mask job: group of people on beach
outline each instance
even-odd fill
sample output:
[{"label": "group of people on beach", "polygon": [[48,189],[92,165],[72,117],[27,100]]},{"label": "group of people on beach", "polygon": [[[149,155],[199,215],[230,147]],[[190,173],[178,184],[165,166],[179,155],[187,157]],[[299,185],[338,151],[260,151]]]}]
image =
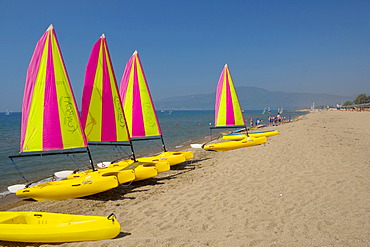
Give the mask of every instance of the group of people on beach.
[{"label": "group of people on beach", "polygon": [[268,116],[269,124],[269,125],[272,124],[276,126],[276,125],[280,125],[282,121],[282,118],[280,114],[278,113],[275,117],[271,116]]},{"label": "group of people on beach", "polygon": [[[291,116],[290,116],[287,118],[281,116],[279,112],[276,116],[273,116],[269,115],[268,118],[268,125],[272,125],[276,126],[281,124],[284,122],[291,122]],[[250,128],[257,127],[255,128],[262,127],[263,125],[262,123],[263,121],[264,120],[257,118],[255,122],[254,122],[252,118],[250,120]]]}]

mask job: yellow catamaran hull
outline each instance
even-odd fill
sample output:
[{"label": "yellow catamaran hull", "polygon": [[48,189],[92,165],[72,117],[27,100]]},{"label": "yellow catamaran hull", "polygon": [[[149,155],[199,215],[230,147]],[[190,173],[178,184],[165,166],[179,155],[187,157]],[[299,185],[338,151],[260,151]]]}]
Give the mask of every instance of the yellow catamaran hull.
[{"label": "yellow catamaran hull", "polygon": [[170,152],[163,152],[160,154],[156,156],[147,157],[139,158],[138,161],[146,162],[150,162],[167,161],[170,165],[171,166],[182,163],[189,159],[193,158],[193,153],[192,151],[180,152],[172,152],[168,151]]},{"label": "yellow catamaran hull", "polygon": [[162,171],[160,172],[166,171],[170,169],[169,166],[168,162],[135,162],[132,160],[123,160],[125,161],[120,161],[116,163],[114,163],[108,166],[108,169],[116,168],[118,167],[122,167],[133,168],[135,172],[135,177],[134,181],[139,181],[153,177],[158,175],[158,171]]},{"label": "yellow catamaran hull", "polygon": [[56,181],[47,182],[28,187],[28,188],[17,190],[16,195],[20,197],[25,197],[40,201],[47,200],[63,200],[71,198],[77,198],[86,196],[98,193],[103,192],[116,187],[119,185],[117,177],[108,174],[92,173],[80,177],[75,179],[71,179]]},{"label": "yellow catamaran hull", "polygon": [[[248,133],[248,136],[251,137],[263,137],[263,136],[267,137],[274,136],[279,134],[279,131],[273,130],[272,131],[254,132]],[[242,140],[247,137],[247,134],[243,133],[244,134],[232,134],[224,135],[223,134],[222,139],[227,140]]]},{"label": "yellow catamaran hull", "polygon": [[81,241],[88,241],[110,239],[115,237],[121,232],[121,227],[118,221],[113,215],[108,217],[61,214],[54,213],[34,212],[0,212],[0,241],[7,241],[25,242],[46,243],[70,242]]},{"label": "yellow catamaran hull", "polygon": [[[122,184],[132,181],[138,181],[150,178],[158,175],[158,172],[161,171],[161,172],[169,170],[169,164],[167,161],[149,162],[135,162],[132,160],[124,160],[114,163],[110,164],[105,168],[100,168],[95,171],[89,170],[75,173],[68,176],[67,179],[79,178],[87,175],[97,173],[108,174],[117,176],[118,182]],[[126,172],[128,171],[132,172],[133,176],[132,176]]]},{"label": "yellow catamaran hull", "polygon": [[268,140],[267,139],[266,137],[261,137],[255,138],[247,137],[240,141],[236,141],[222,142],[212,144],[204,145],[203,148],[204,149],[208,151],[216,151],[220,152],[221,151],[226,151],[241,148],[259,145],[264,143]]}]

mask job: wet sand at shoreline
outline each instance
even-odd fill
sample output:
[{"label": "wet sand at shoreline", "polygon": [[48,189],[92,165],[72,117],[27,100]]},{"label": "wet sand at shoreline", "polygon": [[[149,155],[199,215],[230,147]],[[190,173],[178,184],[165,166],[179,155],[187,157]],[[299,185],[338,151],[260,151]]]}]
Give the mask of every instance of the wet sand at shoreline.
[{"label": "wet sand at shoreline", "polygon": [[[360,112],[324,111],[307,114],[299,121],[275,127],[281,134],[269,138],[268,142],[264,145],[217,153],[194,149],[194,160],[190,163],[176,166],[154,178],[116,188],[107,192],[85,198],[60,201],[49,201],[37,202],[17,199],[12,195],[0,204],[0,210],[33,211],[107,216],[112,213],[116,215],[122,226],[121,234],[116,239],[92,242],[65,243],[60,246],[365,246],[370,246],[369,189],[370,173],[369,169],[370,161],[370,112]],[[0,246],[40,246],[39,244],[25,244],[0,242]],[[45,244],[41,246],[56,246]]]}]

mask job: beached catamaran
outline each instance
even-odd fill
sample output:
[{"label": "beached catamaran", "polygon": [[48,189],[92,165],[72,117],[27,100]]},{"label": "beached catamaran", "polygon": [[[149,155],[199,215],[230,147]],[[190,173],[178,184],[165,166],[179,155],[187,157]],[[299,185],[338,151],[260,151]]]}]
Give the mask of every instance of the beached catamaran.
[{"label": "beached catamaran", "polygon": [[[236,91],[233,83],[231,75],[227,64],[223,67],[217,86],[216,94],[215,111],[215,126],[211,127],[211,129],[240,128],[247,128],[244,120],[242,111]],[[202,148],[209,151],[225,151],[245,147],[253,146],[267,142],[266,141],[266,137],[256,138],[251,137],[247,137],[242,140],[238,141],[222,142],[211,144],[206,144],[200,145],[194,144],[190,145],[195,148]]]},{"label": "beached catamaran", "polygon": [[[25,87],[22,109],[20,155],[14,156],[10,156],[10,158],[31,156],[78,153],[88,152],[93,171],[95,169],[88,148],[86,139],[81,125],[75,100],[54,29],[52,24],[38,42],[35,49],[28,68]],[[77,179],[69,181],[65,180],[59,181],[52,181],[34,185],[30,184],[18,185],[14,185],[7,188],[12,192],[15,192],[17,196],[32,198],[38,200],[59,200],[85,196],[108,190],[119,185],[116,176],[103,176],[100,174],[96,174],[89,176],[82,176]]]},{"label": "beached catamaran", "polygon": [[[129,174],[117,176],[120,183],[123,183],[134,180],[136,181],[156,176],[160,172],[166,171],[170,169],[168,162],[164,161],[152,162],[137,162],[131,141],[119,94],[117,84],[105,36],[103,34],[94,45],[87,65],[82,100],[82,115],[81,120],[89,145],[103,145],[126,146],[131,147],[133,159],[123,160],[116,162],[104,162],[97,164],[101,169],[92,173],[99,172],[105,173],[118,171],[120,174],[124,171],[128,172],[131,168],[135,176],[133,177]],[[91,171],[80,172],[71,175],[67,178],[74,178],[93,172]]]},{"label": "beached catamaran", "polygon": [[[240,130],[231,134],[226,134],[222,135],[222,139],[227,140],[239,141],[248,140],[247,137],[266,137],[273,136],[279,134],[279,132],[275,130],[258,132],[248,132],[246,126],[245,121],[242,115],[242,111],[239,102],[233,83],[230,72],[226,64],[220,78],[217,88],[215,110],[215,127],[210,128],[238,128],[243,127],[243,130]],[[231,144],[235,145],[235,143],[231,142],[227,144]],[[262,141],[263,139],[258,139],[258,141]],[[265,112],[266,108],[265,108],[262,114]]]},{"label": "beached catamaran", "polygon": [[154,140],[157,139],[162,141],[163,152],[160,155],[137,159],[140,161],[145,161],[166,160],[172,165],[178,164],[192,158],[194,154],[190,151],[186,152],[171,152],[167,151],[163,138],[160,126],[152,99],[148,85],[140,59],[137,51],[135,51],[127,63],[122,78],[120,88],[120,96],[122,101],[130,135],[132,141]]}]

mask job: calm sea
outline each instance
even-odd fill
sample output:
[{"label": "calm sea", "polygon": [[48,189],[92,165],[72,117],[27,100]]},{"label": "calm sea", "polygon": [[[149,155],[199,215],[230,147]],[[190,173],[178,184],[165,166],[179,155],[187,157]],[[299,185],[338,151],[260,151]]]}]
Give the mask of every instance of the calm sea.
[{"label": "calm sea", "polygon": [[[0,113],[0,163],[1,167],[0,180],[0,196],[7,194],[6,186],[21,183],[26,183],[26,179],[31,182],[52,176],[54,172],[62,170],[69,170],[82,169],[88,167],[89,163],[87,154],[65,155],[58,155],[39,157],[27,157],[14,159],[15,164],[7,157],[10,155],[17,155],[19,151],[20,131],[21,113],[14,113],[7,115]],[[172,151],[178,148],[185,147],[189,147],[189,143],[196,143],[202,140],[209,140],[204,138],[210,135],[209,125],[213,122],[214,111],[158,111],[158,116],[163,134],[164,140],[168,150]],[[131,151],[129,147],[118,147],[110,146],[106,147],[98,146],[90,146],[94,163],[105,161],[110,161],[130,155]],[[160,140],[134,142],[134,149],[137,157],[156,154],[162,151]],[[262,119],[266,124],[268,113],[262,114],[262,111],[245,111],[244,114],[245,119],[256,118]],[[293,118],[305,113],[292,111],[284,111],[282,115],[286,117],[290,116]],[[271,115],[277,114],[272,110]],[[217,134],[214,129],[212,134]]]}]

